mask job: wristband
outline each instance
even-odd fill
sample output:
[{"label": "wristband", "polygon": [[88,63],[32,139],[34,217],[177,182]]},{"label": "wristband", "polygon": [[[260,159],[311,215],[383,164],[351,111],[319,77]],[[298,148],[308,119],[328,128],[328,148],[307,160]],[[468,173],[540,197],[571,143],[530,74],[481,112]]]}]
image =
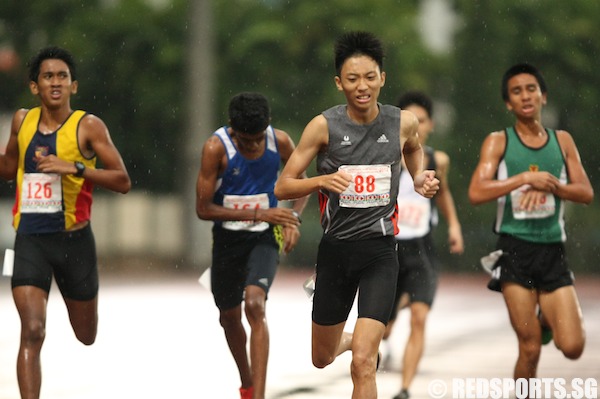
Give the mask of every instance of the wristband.
[{"label": "wristband", "polygon": [[298,219],[299,224],[303,223],[302,222],[301,217],[300,219],[300,215],[297,211],[293,210],[292,211],[292,215]]}]

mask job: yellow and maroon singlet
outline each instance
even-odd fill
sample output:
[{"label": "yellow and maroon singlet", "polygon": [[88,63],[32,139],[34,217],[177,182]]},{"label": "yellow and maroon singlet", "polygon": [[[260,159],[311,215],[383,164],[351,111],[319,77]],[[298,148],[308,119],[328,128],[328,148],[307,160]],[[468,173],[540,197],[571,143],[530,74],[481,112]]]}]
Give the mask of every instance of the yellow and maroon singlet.
[{"label": "yellow and maroon singlet", "polygon": [[58,130],[48,134],[42,134],[38,128],[42,109],[38,107],[28,111],[18,132],[19,156],[15,203],[13,209],[13,226],[19,234],[34,234],[59,232],[67,230],[75,224],[89,220],[91,209],[93,184],[83,178],[72,175],[63,175],[52,173],[39,173],[36,167],[38,157],[54,154],[59,158],[71,162],[80,161],[88,168],[95,168],[96,156],[89,159],[84,157],[79,148],[78,141],[78,125],[87,112],[78,110],[71,114]]}]

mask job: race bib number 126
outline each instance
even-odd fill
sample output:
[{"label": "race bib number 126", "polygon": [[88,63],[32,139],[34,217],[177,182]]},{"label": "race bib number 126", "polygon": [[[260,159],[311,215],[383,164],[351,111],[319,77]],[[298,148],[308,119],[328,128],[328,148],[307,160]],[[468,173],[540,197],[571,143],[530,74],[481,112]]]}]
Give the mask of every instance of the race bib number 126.
[{"label": "race bib number 126", "polygon": [[61,176],[57,174],[37,173],[24,173],[21,194],[21,205],[20,209],[21,213],[54,213],[62,211],[62,191]]}]

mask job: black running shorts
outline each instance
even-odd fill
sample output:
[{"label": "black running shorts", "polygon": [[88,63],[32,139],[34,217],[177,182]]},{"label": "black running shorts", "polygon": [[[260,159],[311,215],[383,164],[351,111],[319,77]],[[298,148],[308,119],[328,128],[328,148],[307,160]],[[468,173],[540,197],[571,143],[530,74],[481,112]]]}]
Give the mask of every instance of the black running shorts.
[{"label": "black running shorts", "polygon": [[568,268],[565,251],[563,243],[554,243],[546,244],[525,241],[509,235],[503,234],[498,238],[497,249],[503,249],[503,254],[495,265],[492,275],[493,277],[489,283],[488,288],[495,291],[501,291],[502,282],[513,282],[527,288],[545,291],[553,291],[561,287],[572,285],[574,279],[573,274]]},{"label": "black running shorts", "polygon": [[395,239],[391,236],[353,241],[339,240],[325,235],[321,240],[317,257],[315,289],[314,293],[312,318],[315,323],[321,325],[333,325],[346,321],[358,290],[358,317],[375,319],[386,325],[389,320],[393,304],[398,270]]},{"label": "black running shorts", "polygon": [[[431,307],[433,303],[438,283],[439,264],[435,250],[431,233],[423,237],[407,240],[398,240],[398,252],[399,270],[394,307],[396,310],[402,294],[408,294],[411,303],[418,302],[424,303]],[[392,312],[392,319],[396,318],[397,312]]]},{"label": "black running shorts", "polygon": [[216,305],[219,309],[224,310],[234,308],[242,302],[246,286],[253,285],[261,287],[267,295],[274,279],[279,261],[279,246],[274,236],[272,227],[263,232],[230,231],[217,226],[213,227],[213,256],[211,270],[211,288]]},{"label": "black running shorts", "polygon": [[76,231],[41,234],[17,234],[15,241],[15,260],[12,281],[12,287],[31,285],[49,292],[53,276],[63,296],[70,299],[84,301],[90,300],[96,297],[98,293],[99,283],[95,242],[90,224],[85,227]]}]

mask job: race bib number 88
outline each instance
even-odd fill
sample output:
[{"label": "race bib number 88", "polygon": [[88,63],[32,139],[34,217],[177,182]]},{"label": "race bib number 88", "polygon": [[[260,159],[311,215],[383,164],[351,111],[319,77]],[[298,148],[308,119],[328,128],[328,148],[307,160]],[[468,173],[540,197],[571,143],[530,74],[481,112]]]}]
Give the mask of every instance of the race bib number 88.
[{"label": "race bib number 88", "polygon": [[365,208],[383,206],[390,204],[391,176],[391,165],[342,165],[338,170],[351,174],[353,180],[348,189],[341,193],[339,197],[339,206],[350,208]]}]

